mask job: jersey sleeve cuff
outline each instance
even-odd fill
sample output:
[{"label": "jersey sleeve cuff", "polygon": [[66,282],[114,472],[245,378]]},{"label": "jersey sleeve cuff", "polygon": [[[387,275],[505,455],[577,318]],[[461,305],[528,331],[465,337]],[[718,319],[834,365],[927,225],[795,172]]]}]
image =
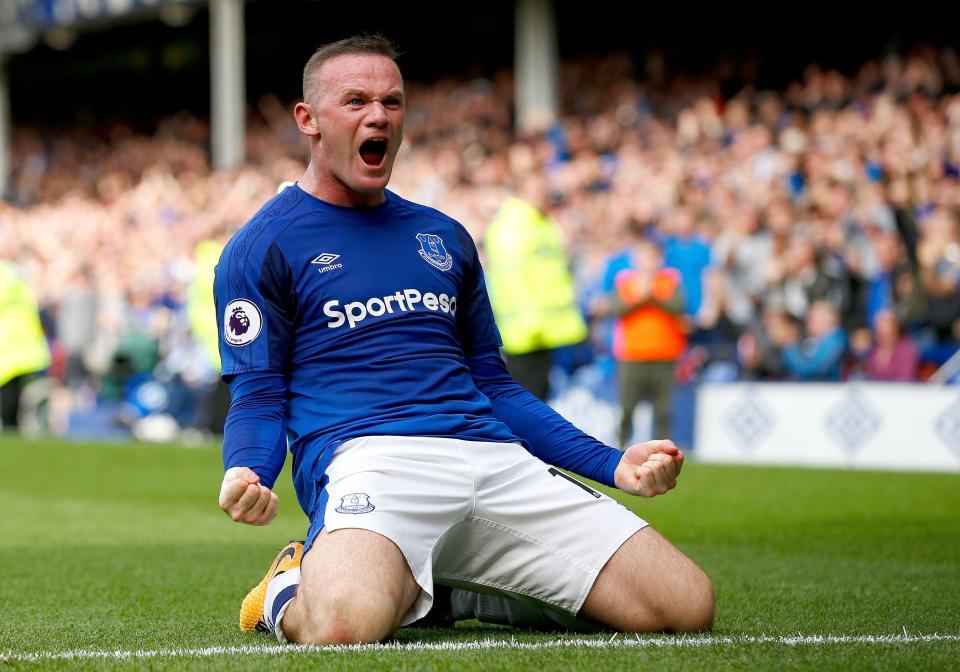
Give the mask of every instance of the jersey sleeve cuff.
[{"label": "jersey sleeve cuff", "polygon": [[615,473],[616,469],[619,464],[623,454],[620,450],[611,447],[610,452],[606,460],[606,464],[603,471],[603,481],[604,485],[615,488],[617,487],[615,481]]}]

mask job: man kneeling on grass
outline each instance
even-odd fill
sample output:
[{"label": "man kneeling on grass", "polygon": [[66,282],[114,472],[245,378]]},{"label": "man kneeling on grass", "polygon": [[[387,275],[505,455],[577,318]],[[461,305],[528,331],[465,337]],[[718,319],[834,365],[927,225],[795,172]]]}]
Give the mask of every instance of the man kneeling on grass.
[{"label": "man kneeling on grass", "polygon": [[271,630],[280,640],[315,644],[376,642],[428,614],[441,586],[487,593],[453,591],[452,616],[531,626],[605,627],[627,631],[697,631],[711,627],[714,611],[713,585],[702,570],[630,510],[554,467],[559,467],[646,498],[674,488],[684,456],[670,441],[649,441],[621,452],[584,435],[507,375],[475,245],[463,226],[438,211],[409,202],[386,189],[404,128],[404,86],[390,42],[364,35],[325,45],[310,58],[303,73],[303,101],[294,108],[298,128],[310,140],[311,162],[301,179],[275,196],[233,237],[220,258],[215,281],[223,375],[234,395],[222,446],[226,470],[219,503],[234,521],[263,525],[275,517],[278,501],[271,489],[285,459],[288,435],[298,500],[311,521],[305,541],[286,545],[241,608],[241,627]]}]

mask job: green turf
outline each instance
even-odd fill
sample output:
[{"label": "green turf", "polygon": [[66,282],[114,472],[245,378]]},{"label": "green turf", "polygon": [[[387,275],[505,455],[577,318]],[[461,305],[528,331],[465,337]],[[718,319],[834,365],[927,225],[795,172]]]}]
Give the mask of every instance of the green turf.
[{"label": "green turf", "polygon": [[[280,479],[281,515],[267,528],[253,528],[232,523],[216,506],[220,469],[218,449],[134,444],[104,445],[25,441],[4,436],[0,448],[0,669],[285,669],[292,662],[313,669],[533,669],[960,669],[960,643],[947,641],[880,644],[795,645],[743,642],[687,648],[646,646],[641,648],[442,651],[367,650],[358,652],[315,651],[111,661],[97,660],[24,661],[2,655],[73,650],[145,650],[275,643],[263,635],[245,635],[236,628],[237,604],[285,540],[303,535],[306,526],[285,473]],[[629,500],[629,505],[652,522],[713,577],[719,596],[715,635],[890,635],[902,632],[960,634],[960,476],[706,466],[688,462],[677,491],[656,500]],[[452,632],[404,630],[397,640],[439,642],[515,637],[524,642],[551,642],[559,636],[522,633],[467,622]]]}]

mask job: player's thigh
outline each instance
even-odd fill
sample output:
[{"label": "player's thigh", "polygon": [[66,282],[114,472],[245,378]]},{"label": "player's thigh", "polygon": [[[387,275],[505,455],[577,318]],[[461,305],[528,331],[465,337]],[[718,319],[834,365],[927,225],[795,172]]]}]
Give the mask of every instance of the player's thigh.
[{"label": "player's thigh", "polygon": [[378,533],[362,529],[347,528],[321,533],[304,557],[301,568],[301,582],[297,597],[302,616],[307,620],[306,625],[315,632],[319,630],[323,640],[374,641],[390,634],[396,629],[419,595],[420,589],[403,554],[394,542]]},{"label": "player's thigh", "polygon": [[638,531],[617,550],[602,569],[584,603],[580,614],[620,630],[639,631],[671,630],[676,631],[694,631],[706,629],[712,625],[714,609],[714,597],[712,584],[706,574],[691,560],[653,528],[647,527]]}]

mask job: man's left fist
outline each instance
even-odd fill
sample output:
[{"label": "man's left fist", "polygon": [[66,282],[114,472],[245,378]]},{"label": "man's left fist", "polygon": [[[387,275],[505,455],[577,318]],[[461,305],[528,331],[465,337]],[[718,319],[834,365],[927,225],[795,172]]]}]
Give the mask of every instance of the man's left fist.
[{"label": "man's left fist", "polygon": [[614,480],[618,488],[626,492],[645,497],[652,497],[663,494],[676,486],[676,481],[682,467],[684,455],[670,440],[654,440],[630,446],[624,453],[615,471]]}]

